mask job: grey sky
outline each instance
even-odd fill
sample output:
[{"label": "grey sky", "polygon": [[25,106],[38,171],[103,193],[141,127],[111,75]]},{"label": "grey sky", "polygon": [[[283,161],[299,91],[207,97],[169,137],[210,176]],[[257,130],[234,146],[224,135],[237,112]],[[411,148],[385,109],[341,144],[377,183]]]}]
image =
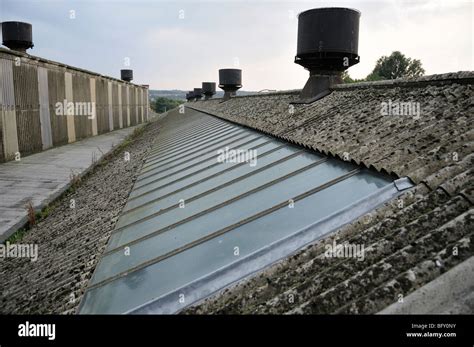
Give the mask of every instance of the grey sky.
[{"label": "grey sky", "polygon": [[307,78],[307,71],[292,62],[296,52],[297,14],[306,9],[328,6],[341,6],[355,8],[362,12],[359,42],[360,63],[348,70],[352,77],[363,78],[373,69],[376,59],[395,50],[422,61],[427,74],[467,70],[474,70],[473,25],[474,8],[472,0],[420,1],[260,1],[114,1],[0,0],[0,21],[17,20],[31,22],[35,47],[28,53],[116,77],[128,56],[134,71],[135,83],[148,84],[154,89],[189,89],[199,86],[203,80],[216,81],[218,68],[238,66],[243,69],[243,89],[248,90],[301,88]]}]

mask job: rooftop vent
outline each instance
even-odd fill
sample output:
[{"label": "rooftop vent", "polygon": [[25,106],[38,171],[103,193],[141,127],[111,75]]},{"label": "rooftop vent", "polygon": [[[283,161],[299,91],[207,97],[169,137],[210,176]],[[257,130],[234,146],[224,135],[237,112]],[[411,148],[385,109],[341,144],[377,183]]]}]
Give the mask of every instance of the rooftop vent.
[{"label": "rooftop vent", "polygon": [[2,31],[3,45],[13,50],[21,52],[26,53],[26,50],[33,47],[32,34],[32,25],[28,23],[22,22],[12,21],[2,22]]},{"label": "rooftop vent", "polygon": [[202,88],[194,88],[193,94],[195,99],[196,99],[196,101],[200,100],[202,97]]},{"label": "rooftop vent", "polygon": [[310,77],[300,95],[300,100],[294,103],[310,103],[320,99],[330,94],[330,90],[333,85],[342,83],[342,72],[359,62],[358,49],[358,40],[360,12],[356,10],[345,8],[317,8],[300,13],[298,17],[298,29],[297,52],[295,63],[301,65],[310,72]]},{"label": "rooftop vent", "polygon": [[230,99],[230,97],[236,95],[237,90],[242,87],[242,70],[238,69],[219,69],[219,88],[224,89],[224,101]]},{"label": "rooftop vent", "polygon": [[211,99],[214,94],[216,94],[216,83],[214,82],[203,82],[202,85],[202,89],[203,93],[205,96],[205,100],[207,100]]},{"label": "rooftop vent", "polygon": [[122,69],[121,72],[121,79],[125,81],[130,82],[133,80],[133,70],[127,69]]}]

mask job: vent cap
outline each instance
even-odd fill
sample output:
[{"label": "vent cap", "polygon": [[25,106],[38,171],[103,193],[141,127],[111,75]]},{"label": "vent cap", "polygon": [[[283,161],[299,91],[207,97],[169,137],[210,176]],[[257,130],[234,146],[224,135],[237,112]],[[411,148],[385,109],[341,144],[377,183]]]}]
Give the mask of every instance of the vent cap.
[{"label": "vent cap", "polygon": [[25,53],[27,49],[31,48],[33,47],[32,34],[32,25],[28,23],[15,21],[8,21],[2,23],[2,31],[3,45],[13,50]]},{"label": "vent cap", "polygon": [[358,50],[359,32],[359,22],[361,13],[357,10],[346,8],[330,7],[332,8],[318,8],[305,11],[299,14],[298,19],[298,27],[297,54],[295,58],[295,63],[299,64],[311,71],[320,70],[343,71],[359,62]]},{"label": "vent cap", "polygon": [[212,98],[212,96],[216,94],[216,83],[214,82],[202,82],[202,91],[205,96],[206,101],[207,100],[211,98]]},{"label": "vent cap", "polygon": [[238,69],[219,69],[219,88],[223,89],[225,93],[224,94],[224,101],[230,99],[231,96],[236,95],[237,90],[242,87],[242,70]]},{"label": "vent cap", "polygon": [[133,80],[133,70],[127,69],[122,69],[121,72],[121,79],[125,81],[130,82]]},{"label": "vent cap", "polygon": [[307,104],[318,100],[330,94],[334,85],[343,83],[342,72],[359,62],[358,48],[360,12],[353,9],[332,7],[328,8],[317,8],[299,13],[298,22],[297,55],[294,62],[309,70],[310,76],[301,93],[299,100],[292,102],[298,104]]}]

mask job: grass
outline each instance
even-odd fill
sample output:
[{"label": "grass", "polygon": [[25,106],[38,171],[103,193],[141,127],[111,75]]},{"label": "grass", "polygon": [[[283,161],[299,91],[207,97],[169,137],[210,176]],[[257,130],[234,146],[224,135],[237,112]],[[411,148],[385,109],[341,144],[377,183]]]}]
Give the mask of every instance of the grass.
[{"label": "grass", "polygon": [[135,139],[144,133],[150,122],[146,122],[141,126],[135,128],[132,133],[125,138],[124,141],[117,146],[111,151],[103,156],[99,161],[93,153],[92,160],[92,164],[91,169],[82,176],[78,175],[71,171],[70,178],[70,183],[68,189],[63,192],[58,198],[40,211],[36,212],[33,207],[31,201],[26,206],[28,223],[24,227],[19,229],[4,241],[11,244],[20,242],[29,231],[35,225],[40,221],[46,219],[51,214],[64,198],[71,194],[75,193],[77,189],[87,177],[95,172],[99,168],[103,167],[112,159],[133,143]]}]

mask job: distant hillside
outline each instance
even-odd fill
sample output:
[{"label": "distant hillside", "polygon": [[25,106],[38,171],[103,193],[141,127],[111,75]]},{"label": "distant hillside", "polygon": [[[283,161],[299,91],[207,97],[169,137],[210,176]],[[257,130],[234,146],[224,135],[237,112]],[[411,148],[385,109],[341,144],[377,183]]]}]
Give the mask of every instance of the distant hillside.
[{"label": "distant hillside", "polygon": [[[185,100],[185,96],[187,92],[188,91],[178,90],[153,90],[149,89],[150,100],[153,100],[158,97],[163,97],[176,100]],[[255,94],[258,92],[248,91],[238,91],[237,95],[248,95]],[[216,95],[213,97],[222,97],[223,95],[223,91],[219,90],[221,91],[216,91]]]}]

